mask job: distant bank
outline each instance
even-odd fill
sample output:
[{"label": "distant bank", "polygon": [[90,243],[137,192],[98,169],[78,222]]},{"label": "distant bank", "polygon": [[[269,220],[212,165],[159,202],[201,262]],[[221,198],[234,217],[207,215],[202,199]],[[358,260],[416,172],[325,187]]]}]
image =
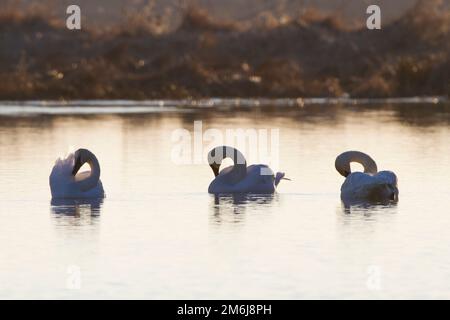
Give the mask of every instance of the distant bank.
[{"label": "distant bank", "polygon": [[384,26],[380,32],[363,29],[348,29],[339,19],[317,11],[311,11],[286,20],[268,16],[265,20],[237,22],[215,18],[206,11],[193,7],[186,9],[178,26],[170,32],[164,29],[164,17],[135,15],[128,17],[128,23],[117,27],[99,30],[68,31],[63,25],[37,13],[32,15],[11,11],[0,13],[0,35],[2,46],[0,52],[0,100],[61,99],[170,99],[212,97],[359,97],[450,96],[450,14],[448,10],[439,10],[439,1],[422,1],[398,20]]}]

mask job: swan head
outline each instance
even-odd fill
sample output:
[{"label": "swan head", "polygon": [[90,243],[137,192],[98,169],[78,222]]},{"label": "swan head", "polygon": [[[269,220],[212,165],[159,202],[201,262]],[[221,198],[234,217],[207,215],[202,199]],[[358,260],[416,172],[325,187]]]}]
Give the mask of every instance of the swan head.
[{"label": "swan head", "polygon": [[90,151],[86,149],[79,149],[73,154],[74,160],[74,164],[72,172],[73,177],[74,175],[75,177],[81,167],[86,163],[88,163],[91,168],[91,174],[93,173],[99,177],[100,175],[100,167],[97,159],[95,155]]},{"label": "swan head", "polygon": [[348,151],[341,154],[336,158],[335,165],[336,170],[344,177],[348,177],[351,173],[351,163],[354,162],[360,163],[364,168],[364,173],[371,174],[376,174],[378,171],[377,166],[374,160],[368,155],[362,152],[358,151]]},{"label": "swan head", "polygon": [[342,176],[347,177],[350,175],[351,171],[350,163],[342,163],[344,164],[337,165],[337,164],[335,165],[336,169]]},{"label": "swan head", "polygon": [[219,174],[220,164],[215,163],[211,163],[213,164],[210,164],[210,166],[212,169],[215,176],[216,178]]},{"label": "swan head", "polygon": [[240,151],[232,147],[226,146],[222,146],[212,149],[208,154],[208,162],[216,178],[219,174],[219,170],[223,160],[226,158],[231,158],[234,163],[234,165],[237,169],[242,168],[245,170],[246,166],[246,161],[244,157]]},{"label": "swan head", "polygon": [[84,163],[89,162],[89,161],[91,158],[90,154],[92,154],[91,152],[86,149],[78,149],[74,154],[74,165],[72,173],[73,176],[75,176]]},{"label": "swan head", "polygon": [[[78,149],[74,154],[74,164],[72,174],[78,186],[81,191],[85,192],[96,187],[100,180],[100,176],[101,172],[100,167],[98,160],[94,154],[90,151],[86,149]],[[88,175],[77,175],[78,170],[86,163],[88,163],[91,169]]]}]

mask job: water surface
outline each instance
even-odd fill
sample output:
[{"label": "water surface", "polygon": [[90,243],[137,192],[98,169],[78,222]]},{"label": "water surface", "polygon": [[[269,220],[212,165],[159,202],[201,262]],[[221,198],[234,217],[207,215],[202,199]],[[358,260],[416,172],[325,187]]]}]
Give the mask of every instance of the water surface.
[{"label": "water surface", "polygon": [[[70,108],[60,112],[4,112],[0,120],[0,298],[143,298],[154,299],[259,298],[263,299],[338,298],[450,298],[450,142],[450,108],[440,105],[423,104],[391,106],[341,106],[336,104],[299,107],[255,109],[210,108],[162,111],[153,109],[149,112],[111,114],[92,111],[74,115]],[[278,193],[272,196],[231,196],[218,198],[207,194],[207,187],[214,174],[205,164],[176,165],[171,158],[174,143],[171,139],[175,129],[185,128],[192,133],[194,121],[202,121],[203,129],[279,129],[279,166],[293,181],[282,181]],[[341,151],[357,149],[367,152],[377,161],[379,169],[394,170],[399,177],[400,199],[399,204],[345,207],[340,201],[339,189],[344,179],[334,170],[334,159]],[[103,202],[51,202],[48,177],[56,158],[77,146],[93,150],[101,162],[103,183],[108,197]]]}]

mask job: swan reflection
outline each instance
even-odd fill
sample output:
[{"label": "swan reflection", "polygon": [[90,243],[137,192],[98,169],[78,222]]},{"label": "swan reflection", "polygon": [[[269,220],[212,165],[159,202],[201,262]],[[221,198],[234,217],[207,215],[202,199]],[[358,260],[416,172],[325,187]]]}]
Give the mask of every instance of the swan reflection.
[{"label": "swan reflection", "polygon": [[275,196],[274,194],[220,194],[218,195],[214,195],[214,203],[216,206],[225,205],[244,205],[248,204],[252,205],[257,204],[269,204],[274,200]]},{"label": "swan reflection", "polygon": [[51,211],[54,217],[54,218],[62,220],[60,222],[64,221],[74,225],[84,225],[93,223],[97,220],[100,215],[104,199],[51,199]]},{"label": "swan reflection", "polygon": [[347,215],[350,214],[362,214],[366,216],[369,216],[375,213],[379,212],[383,212],[397,208],[397,201],[390,200],[392,201],[378,202],[356,202],[342,201],[342,212]]},{"label": "swan reflection", "polygon": [[214,201],[212,207],[213,215],[215,223],[229,222],[238,223],[243,221],[245,217],[244,213],[248,210],[255,211],[262,211],[267,212],[268,207],[272,206],[273,202],[278,199],[278,194],[226,194],[214,195]]}]

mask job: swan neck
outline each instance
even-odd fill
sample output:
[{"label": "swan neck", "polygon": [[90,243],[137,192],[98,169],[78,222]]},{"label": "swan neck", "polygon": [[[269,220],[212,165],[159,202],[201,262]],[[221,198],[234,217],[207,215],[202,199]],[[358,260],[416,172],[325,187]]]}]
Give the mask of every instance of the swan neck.
[{"label": "swan neck", "polygon": [[343,153],[336,158],[335,166],[337,171],[342,175],[346,177],[351,174],[351,169],[350,165],[353,161],[362,165],[364,169],[364,173],[369,174],[376,174],[378,171],[376,163],[370,156],[362,152],[356,151],[349,151]]},{"label": "swan neck", "polygon": [[88,163],[91,169],[90,174],[89,176],[82,180],[77,182],[80,188],[83,192],[87,191],[96,187],[100,178],[100,171],[101,173],[99,162],[95,155],[87,150],[85,158],[85,163]]},{"label": "swan neck", "polygon": [[246,160],[241,152],[235,148],[227,146],[223,146],[221,147],[217,147],[210,151],[208,155],[208,161],[216,177],[219,175],[219,169],[224,159],[228,158],[232,159],[234,164],[232,170],[228,173],[240,179],[245,177],[247,168]]}]

